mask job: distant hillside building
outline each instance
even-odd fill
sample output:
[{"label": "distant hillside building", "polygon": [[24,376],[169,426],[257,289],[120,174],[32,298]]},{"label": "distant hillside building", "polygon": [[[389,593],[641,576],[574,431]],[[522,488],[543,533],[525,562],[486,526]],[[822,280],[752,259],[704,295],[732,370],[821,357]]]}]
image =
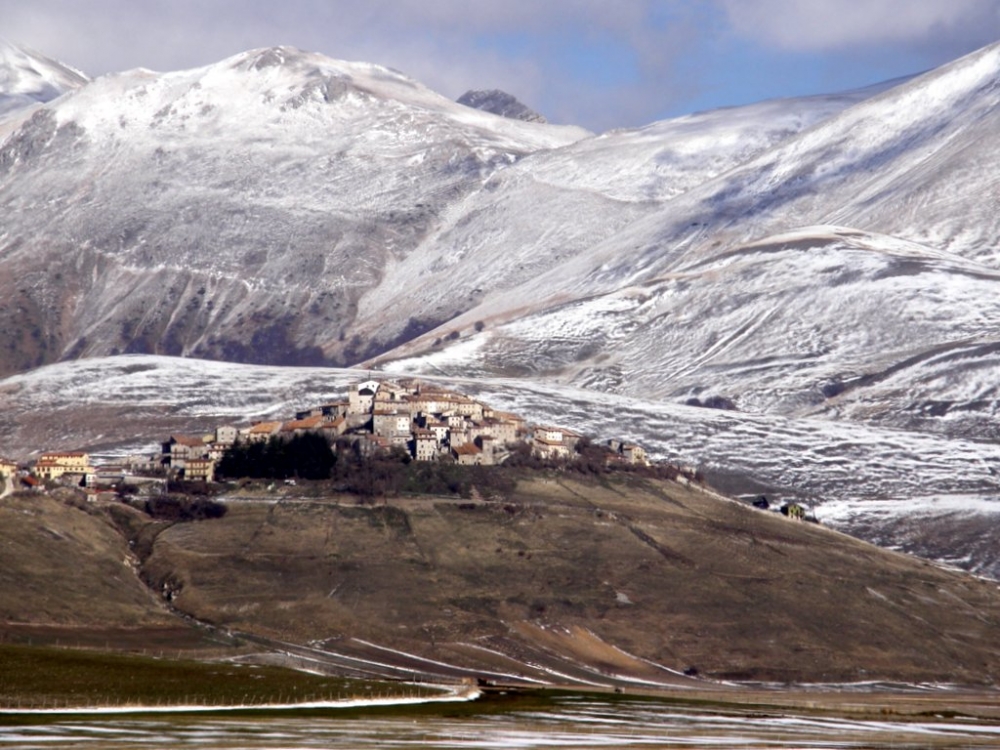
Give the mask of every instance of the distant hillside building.
[{"label": "distant hillside building", "polygon": [[162,444],[162,463],[176,470],[183,470],[188,460],[208,457],[209,444],[204,438],[195,436],[173,435]]},{"label": "distant hillside building", "polygon": [[413,455],[417,461],[433,461],[438,457],[440,449],[440,444],[434,432],[430,430],[422,429],[418,429],[414,434],[414,442]]},{"label": "distant hillside building", "polygon": [[348,415],[361,414],[369,414],[373,411],[376,396],[380,387],[379,381],[370,380],[359,383],[349,391],[349,402]]},{"label": "distant hillside building", "polygon": [[409,413],[402,413],[395,410],[388,410],[376,409],[373,414],[372,431],[375,435],[394,441],[398,438],[403,437],[408,441],[411,433],[411,419]]},{"label": "distant hillside building", "polygon": [[281,421],[272,421],[268,422],[258,422],[240,432],[240,438],[248,442],[253,442],[257,441],[266,442],[270,437],[279,433],[283,425]]},{"label": "distant hillside building", "polygon": [[43,480],[56,480],[66,475],[79,475],[81,479],[94,472],[93,468],[90,464],[89,454],[82,452],[48,452],[42,454],[35,466],[34,473]]},{"label": "distant hillside building", "polygon": [[281,431],[287,436],[303,435],[309,433],[321,434],[327,423],[326,418],[321,414],[290,421],[284,424]]},{"label": "distant hillside building", "polygon": [[572,448],[564,440],[564,429],[550,426],[539,426],[534,429],[532,444],[533,452],[541,458],[551,459],[569,457]]},{"label": "distant hillside building", "polygon": [[9,478],[17,475],[18,464],[12,460],[0,457],[0,477]]},{"label": "distant hillside building", "polygon": [[188,481],[214,481],[216,461],[206,458],[197,458],[188,460],[184,469],[184,479]]},{"label": "distant hillside building", "polygon": [[114,486],[125,481],[127,475],[127,471],[125,467],[121,465],[102,465],[95,468],[94,473],[87,476],[87,483],[88,487],[97,488],[105,488]]},{"label": "distant hillside building", "polygon": [[223,425],[225,426],[218,426],[215,431],[215,443],[224,446],[230,446],[234,444],[238,438],[239,432],[235,426]]},{"label": "distant hillside building", "polygon": [[619,461],[630,464],[648,466],[650,462],[646,453],[645,449],[637,444],[625,442],[617,439],[608,440],[608,446]]},{"label": "distant hillside building", "polygon": [[480,465],[484,463],[484,456],[482,450],[472,443],[467,443],[451,449],[452,455],[458,464],[463,465]]}]

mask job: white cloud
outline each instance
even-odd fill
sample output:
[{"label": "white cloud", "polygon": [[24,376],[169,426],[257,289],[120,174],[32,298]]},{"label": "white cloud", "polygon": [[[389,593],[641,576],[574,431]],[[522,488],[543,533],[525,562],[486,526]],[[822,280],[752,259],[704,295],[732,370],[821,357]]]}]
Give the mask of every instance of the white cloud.
[{"label": "white cloud", "polygon": [[[397,68],[447,96],[456,97],[469,88],[503,88],[556,122],[573,122],[594,129],[645,124],[695,97],[703,89],[732,91],[735,80],[742,84],[742,98],[782,95],[781,89],[761,87],[753,80],[754,65],[777,52],[828,52],[827,69],[840,70],[843,60],[866,64],[876,55],[906,58],[888,73],[896,76],[940,64],[1000,36],[1000,0],[601,0],[280,0],[24,0],[0,0],[0,34],[95,75],[142,66],[163,71],[206,65],[251,48],[287,44],[342,59],[374,62]],[[837,80],[834,87],[844,88],[872,81]],[[734,36],[759,44],[733,44]],[[714,106],[716,102],[703,99],[698,106]],[[874,76],[887,68],[871,65]]]},{"label": "white cloud", "polygon": [[1000,0],[720,0],[733,31],[740,35],[792,51],[823,51],[885,43],[931,48],[960,44],[968,50],[995,38],[1000,30]]},{"label": "white cloud", "polygon": [[[648,122],[691,84],[669,74],[671,63],[693,33],[678,34],[688,0],[630,0],[624,4],[603,0],[377,0],[282,0],[172,0],[168,3],[138,0],[0,0],[1,34],[94,75],[141,66],[163,71],[206,65],[250,48],[286,44],[348,60],[364,60],[394,67],[453,98],[470,88],[503,88],[555,121],[581,123],[595,129]],[[625,73],[603,79],[595,64],[605,55]],[[665,10],[675,16],[668,25],[662,21]]]}]

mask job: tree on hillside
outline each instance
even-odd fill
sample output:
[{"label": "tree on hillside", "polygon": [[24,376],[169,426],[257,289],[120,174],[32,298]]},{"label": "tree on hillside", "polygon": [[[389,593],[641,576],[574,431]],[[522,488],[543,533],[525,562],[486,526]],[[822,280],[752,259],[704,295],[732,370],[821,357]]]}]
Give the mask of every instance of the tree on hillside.
[{"label": "tree on hillside", "polygon": [[294,477],[313,480],[328,479],[336,462],[336,458],[327,439],[319,434],[307,433],[285,440],[274,435],[266,442],[259,441],[235,444],[228,449],[219,462],[218,475],[229,478],[286,479]]}]

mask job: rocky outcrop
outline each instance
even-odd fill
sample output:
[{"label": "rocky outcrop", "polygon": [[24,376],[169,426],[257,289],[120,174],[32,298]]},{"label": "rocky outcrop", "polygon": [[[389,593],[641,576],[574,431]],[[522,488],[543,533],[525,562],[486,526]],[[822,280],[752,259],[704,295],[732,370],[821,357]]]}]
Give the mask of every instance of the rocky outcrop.
[{"label": "rocky outcrop", "polygon": [[522,121],[544,123],[548,121],[542,115],[529,108],[509,93],[496,89],[490,90],[470,90],[457,99],[458,103],[504,117]]}]

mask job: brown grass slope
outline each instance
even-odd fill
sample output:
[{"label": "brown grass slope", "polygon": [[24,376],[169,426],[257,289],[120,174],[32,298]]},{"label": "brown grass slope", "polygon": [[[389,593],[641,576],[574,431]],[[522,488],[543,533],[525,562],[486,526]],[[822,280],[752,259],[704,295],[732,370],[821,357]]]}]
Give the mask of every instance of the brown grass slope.
[{"label": "brown grass slope", "polygon": [[233,503],[221,520],[173,525],[157,535],[143,572],[153,585],[173,588],[176,608],[220,626],[299,643],[320,641],[334,651],[390,661],[393,655],[356,639],[489,673],[519,673],[544,679],[546,666],[585,682],[588,675],[615,674],[653,680],[666,674],[639,659],[674,669],[697,668],[702,676],[793,681],[924,680],[973,684],[994,683],[1000,675],[1000,592],[997,585],[857,541],[846,536],[669,483],[618,479],[606,484],[558,478],[525,480],[506,502],[466,503],[434,498],[394,499],[374,507],[357,505],[351,497]]},{"label": "brown grass slope", "polygon": [[177,621],[149,592],[134,570],[135,561],[124,538],[109,521],[105,513],[89,506],[79,493],[63,489],[52,495],[22,493],[0,499],[0,627],[8,631],[13,623],[40,626],[100,628],[108,627],[139,628],[170,625]]}]

